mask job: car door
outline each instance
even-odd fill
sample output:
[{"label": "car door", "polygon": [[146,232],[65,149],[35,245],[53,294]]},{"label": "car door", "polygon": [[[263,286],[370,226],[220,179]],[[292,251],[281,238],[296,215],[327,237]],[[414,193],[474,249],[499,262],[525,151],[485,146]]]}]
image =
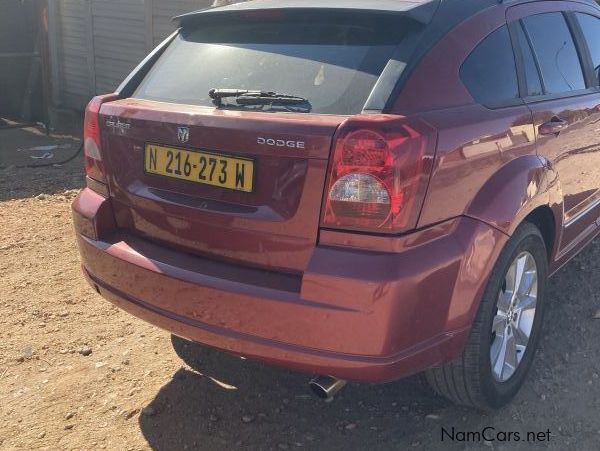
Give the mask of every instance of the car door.
[{"label": "car door", "polygon": [[[597,44],[587,45],[575,4],[566,2],[542,2],[515,7],[509,19],[514,37],[518,40],[522,53],[523,68],[531,68],[525,71],[529,93],[526,102],[532,111],[537,135],[538,154],[547,160],[558,177],[563,195],[564,227],[559,255],[566,253],[596,230],[596,221],[600,215],[600,93],[598,89],[598,76],[594,76],[590,52]],[[587,32],[593,38],[594,30]]]}]

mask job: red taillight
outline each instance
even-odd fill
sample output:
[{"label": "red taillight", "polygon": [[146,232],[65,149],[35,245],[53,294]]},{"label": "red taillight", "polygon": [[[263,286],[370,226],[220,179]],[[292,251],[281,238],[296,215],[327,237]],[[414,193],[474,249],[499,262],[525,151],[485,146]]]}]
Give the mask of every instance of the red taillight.
[{"label": "red taillight", "polygon": [[384,232],[399,232],[416,226],[420,206],[426,187],[430,168],[427,161],[433,151],[429,145],[432,130],[422,123],[413,124],[403,118],[382,115],[348,119],[341,127],[336,137],[328,181],[322,225],[329,227]]},{"label": "red taillight", "polygon": [[110,95],[98,96],[93,98],[88,105],[85,112],[84,129],[84,145],[85,167],[86,175],[97,182],[107,183],[105,169],[102,157],[101,144],[100,109],[103,103],[117,99],[117,95],[111,94]]}]

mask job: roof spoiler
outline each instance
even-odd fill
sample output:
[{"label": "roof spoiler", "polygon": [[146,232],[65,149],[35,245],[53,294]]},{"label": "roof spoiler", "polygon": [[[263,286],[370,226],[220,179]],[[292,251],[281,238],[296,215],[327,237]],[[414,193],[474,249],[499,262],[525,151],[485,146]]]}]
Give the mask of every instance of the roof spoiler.
[{"label": "roof spoiler", "polygon": [[307,2],[302,0],[253,0],[253,1],[237,3],[232,5],[204,9],[177,16],[173,18],[182,28],[191,23],[197,24],[204,22],[211,22],[216,19],[232,17],[240,13],[248,13],[262,11],[307,11],[324,10],[328,12],[338,12],[359,11],[373,13],[400,13],[416,21],[425,25],[431,22],[442,0],[415,0],[411,1],[393,0],[323,0],[316,6],[307,6]]}]

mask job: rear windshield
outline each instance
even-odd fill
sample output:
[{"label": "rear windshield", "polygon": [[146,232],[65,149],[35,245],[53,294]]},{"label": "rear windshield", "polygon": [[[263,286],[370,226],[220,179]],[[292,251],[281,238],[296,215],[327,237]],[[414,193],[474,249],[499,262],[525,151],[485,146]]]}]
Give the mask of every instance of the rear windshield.
[{"label": "rear windshield", "polygon": [[182,30],[149,72],[134,94],[137,98],[203,106],[215,106],[208,94],[212,88],[259,90],[269,91],[306,98],[310,102],[312,112],[326,114],[355,114],[361,111],[380,75],[400,43],[410,35],[419,31],[416,23],[401,15],[381,14],[330,15],[305,13],[287,17],[245,20],[237,23],[215,23],[198,25],[194,28]]}]

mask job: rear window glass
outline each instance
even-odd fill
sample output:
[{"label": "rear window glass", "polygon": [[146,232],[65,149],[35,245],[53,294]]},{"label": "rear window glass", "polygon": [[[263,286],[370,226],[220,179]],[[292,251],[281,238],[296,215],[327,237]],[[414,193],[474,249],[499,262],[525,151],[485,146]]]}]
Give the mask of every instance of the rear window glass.
[{"label": "rear window glass", "polygon": [[360,112],[379,77],[400,43],[408,36],[418,31],[418,25],[407,18],[397,15],[374,16],[363,14],[352,17],[332,17],[324,21],[321,14],[266,20],[255,20],[235,23],[202,25],[194,29],[183,30],[159,59],[134,93],[134,97],[151,100],[207,106],[215,106],[208,94],[212,88],[260,90],[304,97],[310,102],[312,112],[327,114],[354,114]]},{"label": "rear window glass", "polygon": [[514,55],[508,28],[504,26],[492,33],[477,46],[463,64],[460,71],[460,75],[463,82],[477,102],[489,107],[497,107],[514,104],[519,96],[518,82]]}]

